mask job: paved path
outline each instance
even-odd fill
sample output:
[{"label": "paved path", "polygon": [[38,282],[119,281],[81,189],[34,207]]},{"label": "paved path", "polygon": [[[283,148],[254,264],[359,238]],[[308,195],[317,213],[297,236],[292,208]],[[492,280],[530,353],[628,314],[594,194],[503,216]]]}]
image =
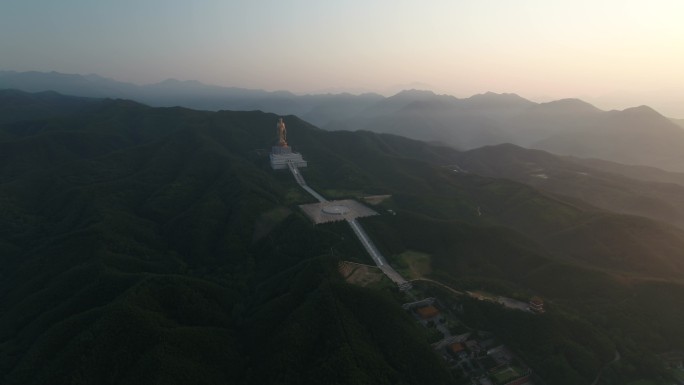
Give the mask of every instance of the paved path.
[{"label": "paved path", "polygon": [[[383,272],[386,276],[399,286],[400,290],[407,290],[411,288],[411,283],[407,281],[395,270],[390,266],[369,237],[361,225],[356,219],[346,219],[353,231],[375,263]],[[303,177],[297,167],[292,162],[288,162],[288,166],[295,179],[300,186],[320,202],[327,202],[327,200],[307,185]]]},{"label": "paved path", "polygon": [[327,202],[327,200],[306,184],[305,180],[294,163],[288,161],[288,166],[295,179],[300,186],[320,202]]},{"label": "paved path", "polygon": [[396,270],[389,265],[384,257],[377,249],[373,242],[372,242],[363,228],[356,219],[347,220],[352,229],[359,239],[366,250],[378,267],[382,270],[384,274],[394,282],[401,288],[410,288],[410,283],[403,278]]},{"label": "paved path", "polygon": [[443,283],[431,279],[425,278],[415,278],[417,279],[412,279],[411,282],[415,282],[422,281],[429,282],[440,286],[458,295],[467,295],[469,294],[454,289]]}]

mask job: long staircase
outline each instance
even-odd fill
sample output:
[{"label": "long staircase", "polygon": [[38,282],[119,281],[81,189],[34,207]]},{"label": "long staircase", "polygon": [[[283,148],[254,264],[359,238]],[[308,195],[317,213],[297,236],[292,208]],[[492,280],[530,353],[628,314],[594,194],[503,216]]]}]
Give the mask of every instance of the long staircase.
[{"label": "long staircase", "polygon": [[327,202],[327,200],[307,185],[297,166],[292,162],[288,162],[288,167],[293,175],[297,183],[305,190],[320,202]]},{"label": "long staircase", "polygon": [[[378,268],[403,291],[409,290],[412,286],[410,282],[406,280],[390,265],[389,265],[384,257],[379,251],[365,231],[360,223],[355,219],[347,219],[348,223],[359,240]],[[293,162],[288,162],[288,166],[297,183],[306,191],[320,202],[327,202],[327,200],[306,184],[305,180],[298,168]]]}]

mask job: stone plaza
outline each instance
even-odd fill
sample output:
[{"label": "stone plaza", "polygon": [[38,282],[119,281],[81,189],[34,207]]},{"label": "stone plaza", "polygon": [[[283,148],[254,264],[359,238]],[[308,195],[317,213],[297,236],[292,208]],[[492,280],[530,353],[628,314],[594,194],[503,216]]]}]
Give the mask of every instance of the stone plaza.
[{"label": "stone plaza", "polygon": [[308,217],[316,224],[326,223],[345,220],[351,220],[357,218],[378,215],[378,213],[373,210],[354,200],[337,200],[301,205],[299,206]]}]

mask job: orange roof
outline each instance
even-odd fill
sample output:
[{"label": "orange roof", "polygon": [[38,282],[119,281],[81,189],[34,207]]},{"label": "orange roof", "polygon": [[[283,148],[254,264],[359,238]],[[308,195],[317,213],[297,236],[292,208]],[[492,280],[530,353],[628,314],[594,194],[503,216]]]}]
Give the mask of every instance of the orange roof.
[{"label": "orange roof", "polygon": [[433,306],[431,304],[430,306],[422,307],[416,309],[417,314],[423,319],[426,319],[434,317],[438,315],[439,314],[439,310]]},{"label": "orange roof", "polygon": [[465,348],[462,343],[454,343],[450,345],[449,346],[449,347],[453,353],[457,353],[465,350]]}]

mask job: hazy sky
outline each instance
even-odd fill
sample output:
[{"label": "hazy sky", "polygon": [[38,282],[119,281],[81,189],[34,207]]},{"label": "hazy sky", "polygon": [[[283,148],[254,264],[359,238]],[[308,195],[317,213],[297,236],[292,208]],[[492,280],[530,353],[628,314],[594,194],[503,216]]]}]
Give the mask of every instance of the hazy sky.
[{"label": "hazy sky", "polygon": [[576,0],[563,1],[545,0],[433,0],[264,1],[192,0],[0,0],[0,70],[33,70],[100,75],[133,83],[151,83],[170,78],[233,86],[310,92],[333,90],[374,91],[386,94],[409,86],[462,96],[488,91],[517,93],[535,101],[577,96],[604,108],[648,104],[671,116],[684,118],[684,1]]}]

